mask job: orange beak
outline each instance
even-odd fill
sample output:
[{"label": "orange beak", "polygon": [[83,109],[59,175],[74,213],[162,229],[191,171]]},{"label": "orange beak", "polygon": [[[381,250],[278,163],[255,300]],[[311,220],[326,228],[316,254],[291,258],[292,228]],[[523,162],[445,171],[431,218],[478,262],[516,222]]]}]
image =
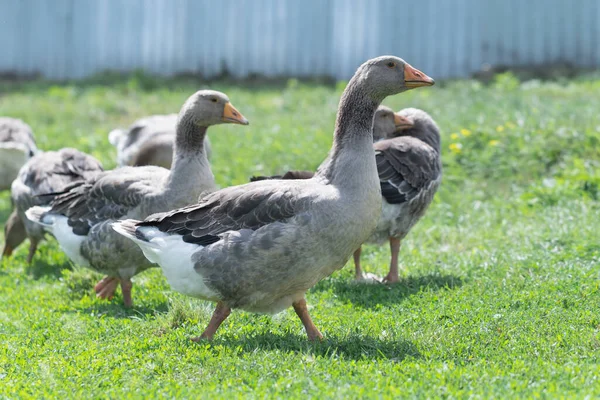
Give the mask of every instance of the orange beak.
[{"label": "orange beak", "polygon": [[248,125],[249,121],[229,102],[225,104],[222,119],[224,122],[237,124]]},{"label": "orange beak", "polygon": [[410,89],[425,86],[430,86],[434,85],[435,81],[422,72],[413,67],[407,63],[406,63],[404,67],[404,74],[405,86]]},{"label": "orange beak", "polygon": [[399,115],[400,114],[395,113],[394,116],[394,122],[396,130],[396,131],[400,131],[412,128],[414,125],[411,121],[404,117]]}]

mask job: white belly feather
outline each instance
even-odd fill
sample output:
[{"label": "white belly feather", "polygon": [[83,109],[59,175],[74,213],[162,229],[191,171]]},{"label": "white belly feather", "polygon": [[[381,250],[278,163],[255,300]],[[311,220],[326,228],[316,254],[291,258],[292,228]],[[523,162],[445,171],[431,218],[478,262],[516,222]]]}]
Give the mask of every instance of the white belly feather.
[{"label": "white belly feather", "polygon": [[43,218],[44,227],[51,232],[57,240],[61,248],[68,257],[76,264],[85,267],[89,267],[89,262],[81,255],[81,245],[87,237],[73,234],[73,228],[68,225],[68,218],[62,215],[50,214]]},{"label": "white belly feather", "polygon": [[154,228],[146,227],[139,228],[145,237],[151,238],[149,242],[135,240],[148,260],[161,266],[162,270],[170,285],[174,290],[186,295],[213,301],[219,300],[219,294],[207,287],[204,281],[204,277],[195,270],[192,258],[193,253],[200,250],[203,246],[184,242],[180,235],[171,235],[163,233]]}]

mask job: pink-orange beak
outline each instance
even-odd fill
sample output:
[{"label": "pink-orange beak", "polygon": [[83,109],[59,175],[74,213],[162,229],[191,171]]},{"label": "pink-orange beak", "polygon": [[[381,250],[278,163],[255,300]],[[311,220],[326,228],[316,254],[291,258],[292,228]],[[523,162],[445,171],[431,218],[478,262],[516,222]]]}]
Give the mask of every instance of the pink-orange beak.
[{"label": "pink-orange beak", "polygon": [[249,125],[249,121],[229,102],[225,104],[222,119],[225,122],[245,125]]},{"label": "pink-orange beak", "polygon": [[396,113],[394,115],[394,122],[396,130],[396,131],[400,131],[412,128],[414,125],[410,120]]},{"label": "pink-orange beak", "polygon": [[407,63],[406,63],[404,67],[404,74],[405,86],[410,89],[425,86],[431,86],[435,84],[435,81],[422,72],[413,67]]}]

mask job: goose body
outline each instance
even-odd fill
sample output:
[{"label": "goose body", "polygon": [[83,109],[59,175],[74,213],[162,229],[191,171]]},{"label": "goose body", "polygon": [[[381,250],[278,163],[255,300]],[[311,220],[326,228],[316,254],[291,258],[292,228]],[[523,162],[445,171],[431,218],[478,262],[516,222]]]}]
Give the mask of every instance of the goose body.
[{"label": "goose body", "polygon": [[[178,114],[168,114],[166,115],[155,115],[141,118],[136,121],[127,129],[115,129],[109,133],[109,140],[111,144],[117,148],[117,162],[119,166],[142,166],[149,165],[160,166],[166,168],[171,168]],[[204,140],[204,145],[203,150],[210,161],[212,151],[207,135]]]},{"label": "goose body", "polygon": [[[366,242],[380,244],[389,240],[391,251],[390,271],[384,280],[391,282],[398,282],[398,254],[401,241],[425,213],[441,182],[442,168],[440,154],[440,140],[439,129],[434,121],[425,111],[413,108],[403,109],[395,115],[394,125],[385,119],[391,109],[381,106],[375,115],[373,132],[375,141],[373,145],[376,155],[377,168],[382,194],[380,219],[373,233]],[[275,179],[308,179],[314,175],[309,171],[289,171],[282,176],[264,177],[253,177],[252,180]],[[354,254],[356,280],[361,280],[365,278],[360,264],[361,246]]]},{"label": "goose body", "polygon": [[434,84],[432,80],[397,57],[386,56],[370,60],[360,67],[344,91],[337,116],[333,148],[315,176],[306,180],[264,180],[224,189],[207,195],[196,205],[149,217],[145,221],[127,220],[113,224],[116,231],[138,244],[148,259],[159,264],[173,289],[189,295],[218,302],[212,319],[201,337],[210,339],[233,307],[263,313],[275,313],[292,305],[303,323],[310,340],[322,337],[309,316],[304,297],[306,291],[320,280],[342,267],[355,249],[370,236],[379,219],[381,194],[372,144],[372,122],[375,111],[385,97],[415,87]]},{"label": "goose body", "polygon": [[179,115],[172,170],[155,166],[123,167],[96,175],[91,179],[74,184],[64,193],[57,196],[48,207],[35,207],[27,211],[27,217],[43,226],[54,235],[65,253],[76,263],[107,275],[95,288],[99,297],[112,297],[117,285],[121,284],[125,306],[131,306],[131,277],[151,267],[151,263],[145,258],[138,247],[112,230],[111,223],[123,218],[144,218],[152,214],[195,203],[202,193],[213,191],[216,187],[209,163],[203,150],[204,137],[208,126],[226,122],[248,124],[247,120],[230,104],[228,99],[223,93],[204,90],[196,93],[187,100]]},{"label": "goose body", "polygon": [[[201,203],[164,218],[159,224],[172,226],[179,234],[173,236],[168,228],[165,232],[152,226],[141,226],[138,230],[145,240],[138,243],[149,260],[160,265],[174,290],[197,297],[224,301],[231,307],[262,313],[276,313],[302,298],[306,290],[344,265],[351,252],[370,235],[378,220],[379,208],[368,206],[379,201],[379,192],[374,168],[355,168],[351,170],[374,182],[372,186],[353,187],[340,189],[332,185],[322,184],[320,177],[299,181],[280,181],[258,182],[222,190],[203,198]],[[351,225],[341,216],[356,214]],[[210,225],[208,229],[190,229],[185,226],[203,226]],[[240,218],[246,221],[238,224],[236,216],[245,212]],[[368,159],[371,153],[354,154]],[[180,225],[174,222],[184,218],[185,222]],[[194,281],[211,284],[194,285]],[[282,268],[285,264],[294,268]]]},{"label": "goose body", "polygon": [[[400,110],[399,115],[408,120],[413,124],[410,128],[400,131],[399,136],[377,142],[374,146],[379,177],[382,193],[382,211],[380,220],[373,234],[367,242],[380,243],[389,240],[391,253],[390,271],[384,279],[391,283],[398,281],[398,255],[401,241],[426,212],[441,182],[442,174],[440,139],[439,129],[434,121],[425,111],[413,108]],[[357,278],[362,275],[360,264],[360,247],[354,255]]]},{"label": "goose body", "polygon": [[3,251],[3,256],[9,256],[16,247],[27,237],[30,241],[28,262],[31,263],[38,244],[44,237],[45,232],[42,226],[27,219],[25,215],[26,210],[34,206],[49,205],[55,196],[51,194],[61,192],[73,183],[90,179],[97,174],[103,171],[102,166],[95,158],[91,156],[72,148],[64,148],[58,151],[40,152],[30,159],[20,170],[17,177],[13,182],[11,188],[11,197],[14,209],[5,226],[5,237],[6,241]]},{"label": "goose body", "polygon": [[21,120],[7,117],[0,117],[0,190],[9,190],[20,169],[27,161],[30,158],[38,152],[31,127]]}]

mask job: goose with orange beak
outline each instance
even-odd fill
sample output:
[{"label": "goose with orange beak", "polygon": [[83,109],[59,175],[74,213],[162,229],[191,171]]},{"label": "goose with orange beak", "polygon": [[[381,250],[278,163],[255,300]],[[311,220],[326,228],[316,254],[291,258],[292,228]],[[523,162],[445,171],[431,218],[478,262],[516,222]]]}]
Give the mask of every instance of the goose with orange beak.
[{"label": "goose with orange beak", "polygon": [[[345,89],[339,104],[334,133],[333,146],[328,156],[311,179],[265,180],[226,188],[205,196],[195,205],[152,216],[143,221],[128,219],[112,224],[115,230],[139,246],[150,261],[158,263],[172,288],[186,295],[216,302],[216,308],[204,332],[194,340],[211,339],[234,308],[260,313],[277,313],[291,306],[303,325],[309,340],[320,340],[323,336],[310,317],[305,297],[306,291],[322,279],[343,267],[352,254],[374,231],[381,213],[381,192],[373,143],[373,117],[380,104],[386,97],[409,90],[405,77],[409,65],[397,56],[382,56],[368,61],[361,65]],[[422,86],[429,86],[434,81],[421,74]]]},{"label": "goose with orange beak", "polygon": [[170,170],[156,166],[124,167],[102,173],[89,180],[75,183],[54,199],[50,206],[30,208],[26,213],[29,219],[38,223],[54,235],[63,250],[73,262],[108,276],[95,286],[97,297],[111,298],[120,283],[125,306],[132,306],[131,288],[133,276],[153,266],[143,255],[139,247],[112,230],[111,224],[122,218],[145,218],[152,214],[169,210],[195,203],[202,193],[214,191],[217,186],[204,150],[204,139],[209,126],[226,123],[248,125],[248,121],[231,103],[224,93],[208,90],[201,90],[189,97],[182,107],[178,116],[172,165]]},{"label": "goose with orange beak", "polygon": [[[389,241],[391,255],[389,272],[382,280],[388,283],[395,283],[399,281],[399,253],[401,242],[427,210],[441,182],[442,173],[440,136],[438,126],[427,112],[414,108],[406,108],[395,114],[398,123],[396,131],[385,140],[379,141],[373,145],[375,151],[377,167],[382,195],[381,216],[374,232],[366,242],[379,244]],[[360,262],[361,246],[353,253],[356,280],[379,278],[363,273]]]}]

